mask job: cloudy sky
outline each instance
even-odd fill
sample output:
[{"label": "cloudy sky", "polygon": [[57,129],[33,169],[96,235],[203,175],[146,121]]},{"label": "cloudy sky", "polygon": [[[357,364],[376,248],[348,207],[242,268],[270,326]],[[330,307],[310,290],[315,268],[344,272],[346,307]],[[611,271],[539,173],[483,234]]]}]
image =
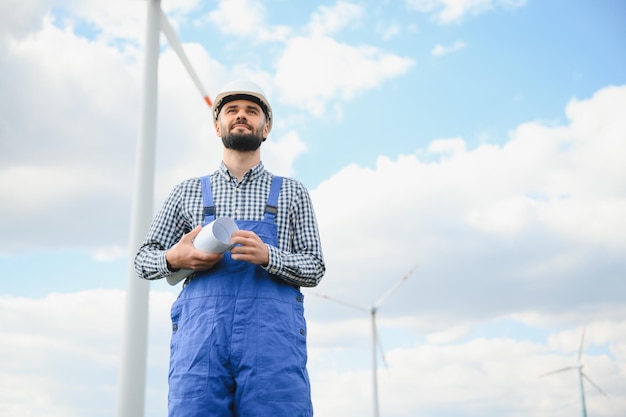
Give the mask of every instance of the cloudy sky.
[{"label": "cloudy sky", "polygon": [[[262,150],[265,167],[278,174],[296,177],[309,188],[317,211],[328,269],[319,288],[305,290],[309,336],[309,364],[316,417],[360,417],[372,414],[369,313],[319,296],[369,308],[416,265],[417,269],[378,309],[378,324],[387,367],[379,356],[380,415],[392,417],[494,416],[573,416],[582,411],[576,371],[541,377],[544,373],[576,364],[584,328],[583,370],[609,397],[585,383],[589,416],[618,417],[626,410],[626,30],[626,5],[620,0],[363,0],[359,1],[163,0],[162,4],[209,96],[231,79],[251,78],[263,86],[275,111],[275,127]],[[147,0],[10,0],[0,2],[0,360],[0,416],[99,417],[115,415],[124,315],[130,249],[128,244],[135,156],[141,104]],[[162,36],[159,75],[155,209],[179,180],[212,172],[221,160],[221,145],[213,130],[210,111],[171,48]],[[146,417],[166,414],[169,308],[179,289],[163,281],[151,283]]]}]

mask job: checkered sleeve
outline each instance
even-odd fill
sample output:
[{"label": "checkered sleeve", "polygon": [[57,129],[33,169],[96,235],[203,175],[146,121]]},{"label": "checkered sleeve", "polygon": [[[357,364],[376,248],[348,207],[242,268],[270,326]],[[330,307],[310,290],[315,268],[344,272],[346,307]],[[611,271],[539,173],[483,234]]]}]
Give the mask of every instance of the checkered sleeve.
[{"label": "checkered sleeve", "polygon": [[186,181],[176,186],[170,193],[151,225],[150,229],[136,255],[134,264],[137,273],[141,278],[152,280],[166,277],[174,273],[168,269],[165,256],[167,250],[177,243],[184,234],[190,231],[201,222],[202,204],[201,189],[199,179],[195,178]]},{"label": "checkered sleeve", "polygon": [[279,247],[269,246],[270,251],[269,262],[266,268],[269,272],[292,284],[304,287],[313,287],[318,285],[325,272],[325,265],[323,257],[318,227],[315,214],[308,190],[298,181],[286,178],[283,185],[284,189],[280,197],[288,201],[279,201]]}]

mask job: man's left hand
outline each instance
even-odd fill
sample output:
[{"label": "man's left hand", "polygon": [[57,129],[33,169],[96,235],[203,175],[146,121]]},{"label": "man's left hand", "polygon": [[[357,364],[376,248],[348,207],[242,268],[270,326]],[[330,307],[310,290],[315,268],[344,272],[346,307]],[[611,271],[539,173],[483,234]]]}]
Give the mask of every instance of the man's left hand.
[{"label": "man's left hand", "polygon": [[251,231],[241,230],[237,230],[231,237],[230,243],[235,245],[230,251],[233,259],[236,260],[246,261],[255,264],[266,266],[269,262],[269,250],[267,246],[260,238],[257,234]]}]

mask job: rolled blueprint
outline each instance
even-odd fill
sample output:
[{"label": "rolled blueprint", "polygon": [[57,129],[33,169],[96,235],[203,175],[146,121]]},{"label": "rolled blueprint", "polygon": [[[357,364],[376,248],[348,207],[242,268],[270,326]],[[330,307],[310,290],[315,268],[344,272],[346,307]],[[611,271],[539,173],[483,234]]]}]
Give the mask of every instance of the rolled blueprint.
[{"label": "rolled blueprint", "polygon": [[204,226],[193,242],[196,248],[205,252],[214,253],[223,253],[231,248],[230,239],[233,233],[239,229],[233,220],[227,217],[221,217]]},{"label": "rolled blueprint", "polygon": [[[227,217],[221,217],[204,226],[195,238],[193,243],[196,248],[205,252],[212,253],[223,253],[231,248],[230,239],[233,233],[238,230],[236,223],[231,219]],[[175,285],[186,278],[195,271],[182,269],[167,277],[167,280],[170,285]]]}]

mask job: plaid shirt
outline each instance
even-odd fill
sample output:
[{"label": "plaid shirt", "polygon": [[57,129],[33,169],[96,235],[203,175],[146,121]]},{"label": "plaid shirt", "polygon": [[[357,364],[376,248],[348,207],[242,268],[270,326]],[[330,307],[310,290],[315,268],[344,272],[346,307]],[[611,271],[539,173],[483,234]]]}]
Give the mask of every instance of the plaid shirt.
[{"label": "plaid shirt", "polygon": [[[265,269],[293,285],[305,287],[312,287],[318,284],[325,272],[325,268],[316,218],[308,191],[301,182],[288,178],[284,178],[278,202],[278,212],[276,218],[278,233],[278,247],[269,246],[269,262]],[[191,178],[177,185],[172,191],[154,220],[146,237],[135,258],[135,269],[140,277],[151,280],[167,277],[173,273],[167,266],[165,254],[168,249],[178,242],[183,235],[189,232],[203,222],[203,204],[200,178]],[[235,220],[263,220],[265,207],[273,175],[260,163],[245,174],[240,183],[231,175],[223,163],[211,176],[212,191],[215,204],[215,218],[228,216]]]}]

